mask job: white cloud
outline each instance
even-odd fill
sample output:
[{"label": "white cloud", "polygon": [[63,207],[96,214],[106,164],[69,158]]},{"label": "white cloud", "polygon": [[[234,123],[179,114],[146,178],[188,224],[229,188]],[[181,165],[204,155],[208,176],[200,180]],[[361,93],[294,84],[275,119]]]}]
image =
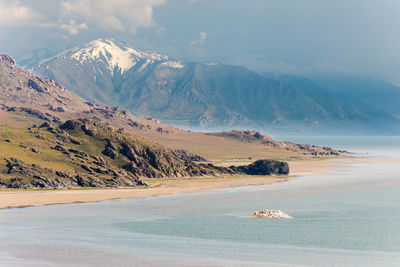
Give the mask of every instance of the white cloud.
[{"label": "white cloud", "polygon": [[80,30],[87,29],[89,29],[88,28],[87,24],[83,23],[77,24],[74,20],[70,20],[68,23],[60,25],[60,29],[67,31],[69,35],[76,35],[78,34]]},{"label": "white cloud", "polygon": [[200,32],[199,34],[199,38],[198,40],[194,40],[190,42],[190,45],[193,46],[199,44],[199,45],[203,45],[205,42],[207,37],[207,33],[205,32]]},{"label": "white cloud", "polygon": [[78,25],[85,24],[87,27],[110,31],[127,31],[133,33],[135,33],[139,27],[151,27],[154,25],[153,16],[153,8],[166,2],[166,0],[112,0],[66,0],[61,2],[61,20],[74,20]]},{"label": "white cloud", "polygon": [[0,0],[0,26],[3,25],[15,26],[16,25],[22,25],[27,23],[34,19],[37,15],[35,14],[19,1],[17,0],[10,1],[4,0]]},{"label": "white cloud", "polygon": [[[90,28],[94,30],[117,31],[124,31],[132,33],[136,33],[137,29],[141,27],[148,28],[152,27],[156,24],[153,19],[153,8],[163,4],[168,0],[43,0],[39,1],[25,0],[0,0],[0,26],[28,26],[58,28],[69,35],[75,35],[82,31]],[[158,26],[160,34],[164,30]]]}]

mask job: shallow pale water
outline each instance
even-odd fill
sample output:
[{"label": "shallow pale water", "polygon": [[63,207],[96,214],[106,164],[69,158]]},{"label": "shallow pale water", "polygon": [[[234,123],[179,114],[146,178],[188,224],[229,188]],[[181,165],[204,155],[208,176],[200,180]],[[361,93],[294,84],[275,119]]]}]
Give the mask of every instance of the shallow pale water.
[{"label": "shallow pale water", "polygon": [[[5,210],[0,211],[0,265],[34,266],[75,265],[101,265],[200,266],[345,266],[400,266],[400,163],[382,163],[361,163],[331,174],[299,178],[286,182],[263,186],[253,186],[215,190],[211,192],[108,201],[97,203],[73,204]],[[365,139],[358,137],[359,141],[353,139],[346,142],[331,138],[328,144],[345,144],[340,148],[363,152],[374,151],[370,156],[400,157],[400,138],[392,137],[389,144],[386,139],[369,137]],[[272,220],[248,218],[254,211],[265,208],[280,209],[295,218],[290,220]]]}]

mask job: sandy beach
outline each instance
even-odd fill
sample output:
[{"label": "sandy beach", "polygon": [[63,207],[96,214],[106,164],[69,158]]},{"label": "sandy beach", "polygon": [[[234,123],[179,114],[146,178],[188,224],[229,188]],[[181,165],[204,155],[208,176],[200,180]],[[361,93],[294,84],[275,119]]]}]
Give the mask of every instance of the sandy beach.
[{"label": "sandy beach", "polygon": [[371,162],[394,161],[390,160],[369,158],[346,158],[342,159],[292,161],[288,162],[290,166],[290,176],[279,177],[275,176],[235,176],[182,179],[146,179],[145,182],[150,186],[145,188],[113,189],[84,189],[62,190],[4,190],[0,191],[0,209],[11,208],[19,208],[32,206],[73,203],[92,202],[115,199],[141,197],[185,193],[193,193],[215,189],[231,187],[255,185],[264,185],[273,183],[286,181],[294,177],[312,175],[335,171],[346,171],[346,167],[350,164],[366,162]]}]

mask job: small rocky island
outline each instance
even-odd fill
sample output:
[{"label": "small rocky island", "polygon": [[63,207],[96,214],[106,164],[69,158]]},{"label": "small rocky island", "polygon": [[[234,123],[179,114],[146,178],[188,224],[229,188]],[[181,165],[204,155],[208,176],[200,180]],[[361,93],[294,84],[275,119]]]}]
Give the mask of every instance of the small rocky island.
[{"label": "small rocky island", "polygon": [[275,210],[265,209],[266,210],[261,210],[254,213],[254,217],[259,218],[266,218],[283,219],[290,219],[294,218],[286,214],[279,210]]}]

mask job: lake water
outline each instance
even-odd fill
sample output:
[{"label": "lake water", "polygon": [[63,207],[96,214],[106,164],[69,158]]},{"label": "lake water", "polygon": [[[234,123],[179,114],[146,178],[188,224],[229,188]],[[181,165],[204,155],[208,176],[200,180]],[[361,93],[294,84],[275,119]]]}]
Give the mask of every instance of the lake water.
[{"label": "lake water", "polygon": [[[290,181],[263,186],[252,186],[217,190],[201,193],[117,200],[94,203],[59,205],[5,210],[0,210],[0,265],[28,266],[81,265],[109,266],[266,266],[400,266],[400,164],[395,162],[379,163],[360,163],[330,174],[297,178]],[[285,138],[298,142],[328,145],[363,153],[370,152],[369,156],[400,158],[400,137],[326,137],[298,138]],[[279,209],[295,218],[290,220],[277,220],[248,218],[253,212],[263,208]]]}]

